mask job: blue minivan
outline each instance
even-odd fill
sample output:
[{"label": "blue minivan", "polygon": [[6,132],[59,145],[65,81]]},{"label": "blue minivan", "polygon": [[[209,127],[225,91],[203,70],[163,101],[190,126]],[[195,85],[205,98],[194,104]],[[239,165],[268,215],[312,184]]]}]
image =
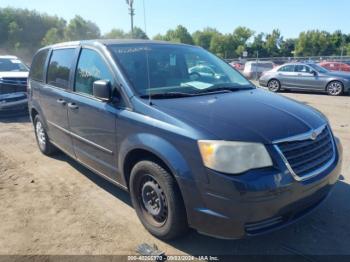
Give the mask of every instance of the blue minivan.
[{"label": "blue minivan", "polygon": [[46,155],[52,155],[59,149],[97,174],[130,192],[132,203],[141,222],[149,232],[161,239],[172,239],[184,234],[190,227],[206,235],[230,239],[241,238],[265,233],[290,224],[307,214],[325,200],[340,175],[342,158],[342,146],[334,135],[327,119],[322,113],[310,107],[279,95],[257,88],[237,71],[217,57],[201,48],[187,45],[153,41],[133,40],[91,40],[52,45],[39,50],[34,57],[29,76],[29,107],[39,149]]}]

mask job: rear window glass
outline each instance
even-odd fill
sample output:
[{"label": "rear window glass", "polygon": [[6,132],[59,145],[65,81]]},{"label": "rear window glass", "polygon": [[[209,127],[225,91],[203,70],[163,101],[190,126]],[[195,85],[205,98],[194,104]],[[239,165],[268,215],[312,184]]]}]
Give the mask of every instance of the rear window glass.
[{"label": "rear window glass", "polygon": [[64,49],[54,50],[51,57],[49,66],[48,71],[48,75],[47,80],[48,84],[61,88],[66,89],[68,88],[70,72],[74,59],[75,49],[70,48],[72,49]]},{"label": "rear window glass", "polygon": [[30,78],[37,81],[41,81],[40,82],[44,81],[44,66],[47,58],[48,52],[50,50],[42,50],[44,51],[40,51],[34,58],[31,67],[30,74]]},{"label": "rear window glass", "polygon": [[294,72],[294,65],[287,65],[282,67],[277,71],[284,72]]}]

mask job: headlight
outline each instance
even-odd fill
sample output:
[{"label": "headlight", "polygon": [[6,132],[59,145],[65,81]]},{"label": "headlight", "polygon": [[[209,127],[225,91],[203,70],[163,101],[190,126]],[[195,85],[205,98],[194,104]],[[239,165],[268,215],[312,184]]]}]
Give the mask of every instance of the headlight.
[{"label": "headlight", "polygon": [[273,165],[271,158],[264,145],[259,143],[236,142],[224,141],[205,141],[203,140],[198,142],[199,147],[203,162],[205,166],[216,171],[229,174],[238,174],[242,173],[251,169],[259,168],[268,167]]}]

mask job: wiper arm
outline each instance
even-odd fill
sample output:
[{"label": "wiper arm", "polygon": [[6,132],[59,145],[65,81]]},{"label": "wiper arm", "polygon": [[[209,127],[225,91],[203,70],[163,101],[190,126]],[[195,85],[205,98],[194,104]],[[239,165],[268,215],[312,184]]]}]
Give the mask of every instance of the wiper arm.
[{"label": "wiper arm", "polygon": [[224,92],[234,92],[244,90],[248,90],[251,88],[246,87],[228,86],[215,86],[202,90],[196,94],[202,94]]},{"label": "wiper arm", "polygon": [[170,98],[174,98],[189,97],[194,96],[193,94],[178,92],[168,92],[164,93],[160,93],[148,95],[142,95],[141,98],[148,98],[150,97],[156,99]]}]

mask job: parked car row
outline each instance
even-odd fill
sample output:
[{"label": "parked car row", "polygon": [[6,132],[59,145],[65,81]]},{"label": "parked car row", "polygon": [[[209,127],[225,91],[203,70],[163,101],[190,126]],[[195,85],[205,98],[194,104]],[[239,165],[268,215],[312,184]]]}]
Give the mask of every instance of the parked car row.
[{"label": "parked car row", "polygon": [[28,76],[29,68],[15,56],[0,56],[0,117],[8,116],[12,116],[27,113],[28,104],[27,95],[27,80]]}]

